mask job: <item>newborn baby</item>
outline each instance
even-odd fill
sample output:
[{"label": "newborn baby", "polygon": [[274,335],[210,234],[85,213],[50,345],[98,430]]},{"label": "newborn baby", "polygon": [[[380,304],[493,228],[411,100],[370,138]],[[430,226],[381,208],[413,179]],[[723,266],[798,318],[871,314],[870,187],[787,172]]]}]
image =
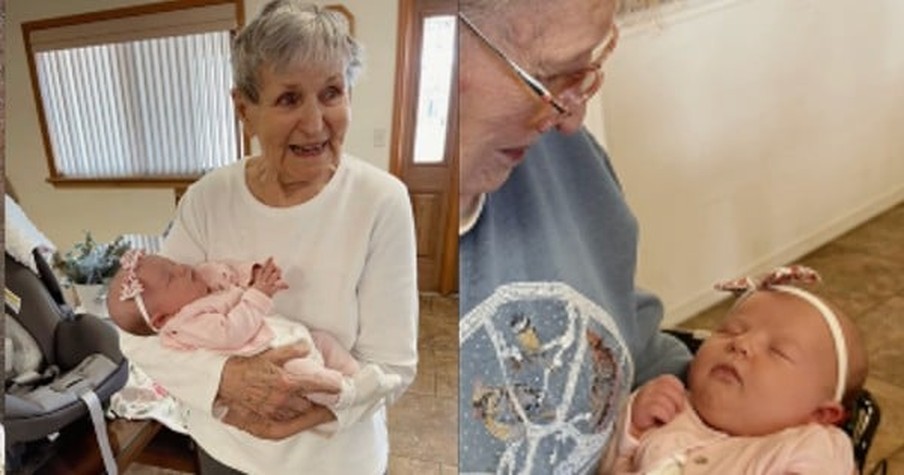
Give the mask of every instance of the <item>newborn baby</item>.
[{"label": "newborn baby", "polygon": [[[141,250],[130,250],[122,257],[120,269],[110,282],[108,300],[109,314],[118,327],[131,334],[149,336],[157,334],[164,345],[181,350],[204,349],[232,355],[250,356],[274,346],[300,342],[307,345],[309,352],[306,357],[293,359],[285,363],[284,369],[291,374],[302,375],[320,382],[322,387],[335,389],[335,393],[314,393],[307,396],[312,402],[337,410],[372,401],[390,394],[402,383],[397,375],[388,375],[375,365],[369,364],[362,368],[347,350],[328,333],[309,330],[301,323],[279,318],[265,318],[272,311],[272,295],[287,288],[278,266],[270,258],[262,264],[219,261],[202,263],[194,267],[178,263],[158,255],[145,255]],[[217,408],[221,418],[223,408]]]},{"label": "newborn baby", "polygon": [[867,360],[864,345],[852,321],[817,296],[794,284],[815,282],[819,275],[802,265],[778,269],[760,282],[744,279],[723,284],[719,288],[742,294],[716,331],[702,344],[690,366],[687,391],[681,381],[671,376],[661,376],[640,387],[631,400],[616,473],[673,474],[689,473],[800,474],[856,474],[851,440],[837,425],[846,417],[845,405],[855,399],[867,375]]}]

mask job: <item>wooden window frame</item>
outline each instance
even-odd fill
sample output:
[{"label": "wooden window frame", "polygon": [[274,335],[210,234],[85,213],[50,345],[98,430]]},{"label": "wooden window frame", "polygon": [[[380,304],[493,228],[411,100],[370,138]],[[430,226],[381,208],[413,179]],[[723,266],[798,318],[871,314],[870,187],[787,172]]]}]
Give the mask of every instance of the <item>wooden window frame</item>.
[{"label": "wooden window frame", "polygon": [[[235,5],[236,30],[231,30],[233,34],[244,25],[244,0],[172,0],[163,2],[91,12],[22,23],[22,31],[33,94],[49,173],[49,177],[45,180],[55,187],[88,188],[164,188],[183,189],[198,179],[201,175],[161,176],[153,176],[118,178],[69,178],[60,175],[56,166],[40,89],[38,81],[34,48],[31,43],[30,36],[34,31],[108,20],[188,9],[219,4],[231,4]],[[237,141],[241,142],[240,122],[237,117],[235,125]]]}]

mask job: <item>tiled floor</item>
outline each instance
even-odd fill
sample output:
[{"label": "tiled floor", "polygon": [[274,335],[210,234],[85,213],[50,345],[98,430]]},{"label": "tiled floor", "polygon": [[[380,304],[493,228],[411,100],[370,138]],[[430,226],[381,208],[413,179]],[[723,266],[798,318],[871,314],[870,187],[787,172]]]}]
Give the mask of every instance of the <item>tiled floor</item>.
[{"label": "tiled floor", "polygon": [[[874,395],[882,412],[881,423],[868,455],[865,473],[869,475],[877,460],[888,457],[888,474],[904,474],[904,202],[868,222],[802,258],[799,262],[814,268],[821,273],[824,280],[820,292],[837,304],[855,320],[867,343],[870,365],[870,375],[865,387]],[[730,302],[726,301],[700,314],[682,325],[688,328],[712,328],[716,320],[727,311]]]},{"label": "tiled floor", "polygon": [[395,475],[444,475],[457,473],[458,448],[457,413],[458,367],[458,299],[429,296],[421,298],[421,308],[418,375],[406,394],[389,410],[390,448],[390,474]]},{"label": "tiled floor", "polygon": [[[420,300],[421,310],[419,333],[419,356],[418,375],[409,390],[389,409],[390,453],[389,473],[393,475],[449,475],[457,473],[458,448],[457,439],[458,337],[458,299],[432,296],[424,296]],[[185,473],[134,464],[124,475],[182,475]]]}]

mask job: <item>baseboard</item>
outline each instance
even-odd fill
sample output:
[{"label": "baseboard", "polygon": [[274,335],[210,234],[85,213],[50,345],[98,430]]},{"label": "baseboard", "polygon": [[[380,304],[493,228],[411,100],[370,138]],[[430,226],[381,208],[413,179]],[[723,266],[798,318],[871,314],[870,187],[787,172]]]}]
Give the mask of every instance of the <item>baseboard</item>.
[{"label": "baseboard", "polygon": [[[804,237],[788,246],[758,260],[745,269],[738,269],[736,276],[753,275],[767,271],[777,266],[792,262],[833,240],[900,203],[904,202],[904,185],[839,218],[830,222],[813,233]],[[668,308],[663,323],[663,327],[673,327],[726,298],[723,294],[718,293],[709,288],[701,290],[694,296]]]}]

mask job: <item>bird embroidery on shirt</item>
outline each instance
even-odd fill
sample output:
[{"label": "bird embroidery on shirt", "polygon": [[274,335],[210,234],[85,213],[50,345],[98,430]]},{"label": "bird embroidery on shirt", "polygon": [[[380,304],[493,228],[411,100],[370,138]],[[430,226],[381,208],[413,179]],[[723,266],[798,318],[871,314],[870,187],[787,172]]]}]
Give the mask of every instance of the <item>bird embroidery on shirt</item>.
[{"label": "bird embroidery on shirt", "polygon": [[617,380],[618,366],[610,348],[606,346],[602,338],[594,332],[588,329],[586,333],[586,338],[591,354],[593,366],[593,375],[591,381],[591,396],[592,420],[595,427],[602,428],[604,420],[613,404],[613,399],[615,395],[613,384]]}]

